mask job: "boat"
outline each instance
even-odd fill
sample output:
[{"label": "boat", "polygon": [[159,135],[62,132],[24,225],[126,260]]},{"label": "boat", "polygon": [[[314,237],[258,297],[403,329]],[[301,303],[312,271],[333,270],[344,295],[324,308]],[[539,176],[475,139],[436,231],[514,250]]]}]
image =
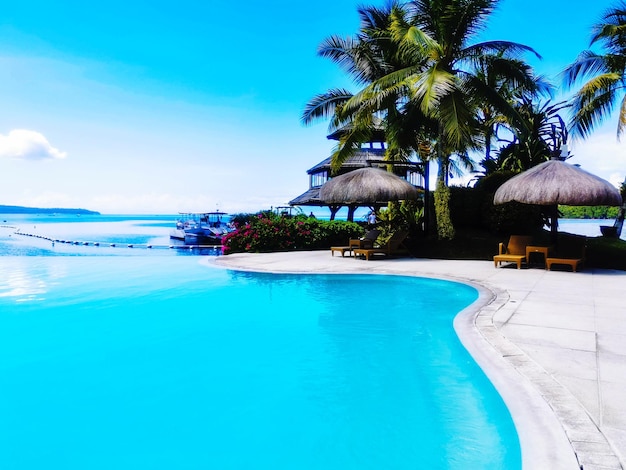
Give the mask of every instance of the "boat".
[{"label": "boat", "polygon": [[180,213],[175,226],[170,232],[170,238],[184,241],[187,245],[221,245],[223,236],[233,230],[228,221],[228,214],[220,211],[213,212],[191,213],[190,212]]}]

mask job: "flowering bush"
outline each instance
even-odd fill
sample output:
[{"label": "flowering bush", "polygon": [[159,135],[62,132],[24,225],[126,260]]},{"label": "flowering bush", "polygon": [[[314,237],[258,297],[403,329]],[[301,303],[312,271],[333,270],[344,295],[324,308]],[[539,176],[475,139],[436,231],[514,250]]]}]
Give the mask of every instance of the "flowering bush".
[{"label": "flowering bush", "polygon": [[243,252],[266,252],[296,250],[310,250],[327,248],[335,244],[346,244],[349,238],[362,236],[363,230],[357,223],[337,221],[322,221],[301,215],[291,218],[277,215],[267,211],[250,217],[246,223],[237,225],[237,229],[225,236],[222,240],[224,254]]}]

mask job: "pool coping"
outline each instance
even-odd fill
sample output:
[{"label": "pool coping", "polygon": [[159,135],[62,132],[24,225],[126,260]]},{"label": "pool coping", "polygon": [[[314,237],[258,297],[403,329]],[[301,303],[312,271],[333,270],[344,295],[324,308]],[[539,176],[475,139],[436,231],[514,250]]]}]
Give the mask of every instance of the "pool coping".
[{"label": "pool coping", "polygon": [[447,279],[471,285],[480,291],[479,299],[456,316],[454,322],[454,328],[463,344],[491,381],[509,409],[517,430],[522,451],[522,468],[527,469],[549,468],[553,470],[560,469],[588,469],[579,457],[583,449],[577,449],[579,442],[594,442],[603,454],[612,453],[608,442],[575,398],[547,372],[511,341],[501,334],[493,322],[493,317],[498,310],[505,307],[508,301],[508,293],[503,290],[453,278]]},{"label": "pool coping", "polygon": [[522,453],[522,465],[524,469],[548,468],[553,469],[623,469],[618,457],[605,436],[593,421],[585,408],[573,394],[519,347],[504,336],[494,322],[495,315],[512,307],[507,289],[494,286],[488,279],[459,275],[454,268],[454,262],[441,260],[451,268],[436,273],[407,270],[405,261],[394,266],[393,260],[338,265],[325,253],[313,256],[327,256],[325,261],[306,264],[314,252],[288,252],[290,253],[246,254],[229,255],[212,259],[210,263],[227,269],[248,271],[305,274],[386,274],[436,278],[469,284],[479,290],[479,299],[455,316],[454,327],[461,341],[492,382],[509,408],[519,436]]}]

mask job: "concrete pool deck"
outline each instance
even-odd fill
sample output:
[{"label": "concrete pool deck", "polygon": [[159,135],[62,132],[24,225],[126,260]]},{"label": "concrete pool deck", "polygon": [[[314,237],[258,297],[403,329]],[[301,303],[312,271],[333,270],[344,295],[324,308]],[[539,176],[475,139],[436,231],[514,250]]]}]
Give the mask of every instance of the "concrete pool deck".
[{"label": "concrete pool deck", "polygon": [[520,436],[524,469],[572,469],[597,470],[626,468],[626,307],[623,296],[626,286],[626,271],[588,269],[575,273],[534,268],[528,269],[495,268],[492,261],[439,260],[407,258],[364,260],[330,255],[329,251],[257,254],[236,254],[209,259],[212,264],[236,270],[289,273],[371,273],[431,277],[469,283],[480,291],[479,299],[455,318],[455,327],[462,341],[488,375],[509,407]]}]

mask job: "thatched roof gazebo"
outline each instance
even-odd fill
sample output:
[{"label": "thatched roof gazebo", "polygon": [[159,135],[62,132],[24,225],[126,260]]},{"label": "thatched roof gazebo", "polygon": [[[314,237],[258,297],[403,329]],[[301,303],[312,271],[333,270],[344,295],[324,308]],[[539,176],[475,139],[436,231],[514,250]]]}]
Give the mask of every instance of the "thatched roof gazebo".
[{"label": "thatched roof gazebo", "polygon": [[529,169],[513,177],[498,188],[494,196],[494,204],[501,204],[512,201],[528,204],[540,205],[553,207],[552,225],[551,226],[553,239],[556,239],[557,221],[557,206],[560,204],[580,206],[601,205],[622,205],[622,199],[618,190],[607,181],[580,168],[560,160],[550,160]]},{"label": "thatched roof gazebo", "polygon": [[528,204],[547,205],[561,204],[578,206],[593,205],[621,205],[622,201],[619,191],[607,181],[580,168],[559,160],[550,160],[517,175],[500,186],[494,196],[494,204],[500,204],[511,201],[515,201]]},{"label": "thatched roof gazebo", "polygon": [[326,204],[336,204],[347,205],[349,209],[348,220],[353,220],[354,209],[361,206],[381,207],[390,201],[409,200],[417,200],[420,194],[417,188],[395,174],[377,168],[369,167],[355,170],[333,178],[327,182],[320,188],[319,199]]},{"label": "thatched roof gazebo", "polygon": [[[375,119],[370,133],[368,142],[364,142],[357,148],[353,149],[353,153],[342,163],[339,169],[333,169],[332,157],[328,157],[307,171],[309,178],[309,189],[299,196],[289,201],[289,205],[300,206],[326,206],[330,211],[330,219],[334,220],[336,214],[342,207],[347,205],[342,201],[334,203],[327,203],[320,197],[320,190],[326,183],[347,173],[359,169],[371,167],[387,169],[390,165],[394,174],[398,175],[417,188],[424,189],[425,207],[425,214],[429,210],[428,197],[429,165],[421,161],[409,161],[397,162],[384,160],[387,149],[384,123],[379,119]],[[339,141],[344,135],[352,130],[351,126],[347,125],[329,134],[326,138]],[[348,205],[348,218],[353,217],[353,212],[357,208],[353,205]],[[371,206],[372,204],[366,203],[361,206]]]}]

